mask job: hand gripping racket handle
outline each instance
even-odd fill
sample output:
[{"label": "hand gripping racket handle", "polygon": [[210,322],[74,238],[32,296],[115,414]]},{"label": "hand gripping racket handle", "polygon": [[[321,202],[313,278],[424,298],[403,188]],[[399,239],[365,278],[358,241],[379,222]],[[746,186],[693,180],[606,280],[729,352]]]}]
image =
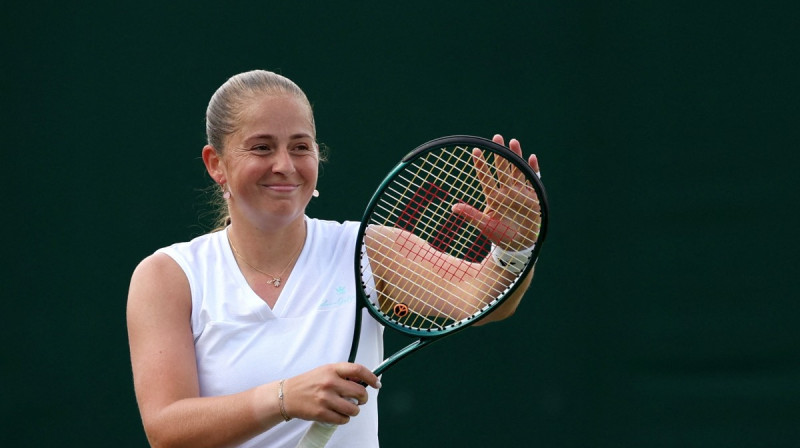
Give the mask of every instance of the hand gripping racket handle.
[{"label": "hand gripping racket handle", "polygon": [[[323,448],[330,439],[338,427],[338,425],[319,422],[314,422],[305,433],[296,448]],[[359,404],[357,400],[353,398],[348,399],[355,404]]]}]

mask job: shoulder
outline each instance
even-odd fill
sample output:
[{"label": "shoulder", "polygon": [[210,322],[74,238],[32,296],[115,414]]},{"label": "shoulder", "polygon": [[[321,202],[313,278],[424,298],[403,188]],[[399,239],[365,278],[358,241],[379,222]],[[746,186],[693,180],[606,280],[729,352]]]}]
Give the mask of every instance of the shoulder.
[{"label": "shoulder", "polygon": [[172,278],[183,272],[178,263],[164,251],[158,251],[143,259],[135,268],[132,277],[132,283],[143,281],[148,282],[156,280],[163,280]]},{"label": "shoulder", "polygon": [[137,266],[132,274],[129,292],[129,304],[153,300],[163,296],[170,296],[174,297],[184,295],[188,296],[189,290],[188,280],[182,268],[172,257],[162,252],[157,252],[142,260]]},{"label": "shoulder", "polygon": [[156,332],[162,336],[168,328],[177,331],[183,331],[189,327],[191,312],[191,293],[187,278],[180,267],[174,260],[164,253],[155,253],[142,260],[135,269],[131,278],[126,307],[126,318],[129,335],[132,342],[150,333]]},{"label": "shoulder", "polygon": [[196,260],[203,260],[211,258],[213,254],[220,253],[221,241],[225,240],[226,231],[218,231],[199,236],[189,241],[176,243],[159,249],[141,261],[134,271],[132,278],[132,286],[139,282],[146,282],[158,286],[172,288],[178,285],[184,286],[188,289],[188,281],[186,275],[192,263]]},{"label": "shoulder", "polygon": [[225,240],[227,231],[223,230],[201,235],[189,241],[176,243],[158,250],[155,252],[166,254],[173,258],[180,264],[182,259],[191,259],[199,256],[204,257],[220,250],[221,242]]},{"label": "shoulder", "polygon": [[188,276],[193,260],[204,259],[215,250],[215,241],[219,239],[219,232],[196,237],[190,241],[178,243],[159,249],[154,253],[143,259],[134,269],[131,279],[128,298],[128,308],[145,307],[177,307],[182,310],[191,309],[191,288]]}]

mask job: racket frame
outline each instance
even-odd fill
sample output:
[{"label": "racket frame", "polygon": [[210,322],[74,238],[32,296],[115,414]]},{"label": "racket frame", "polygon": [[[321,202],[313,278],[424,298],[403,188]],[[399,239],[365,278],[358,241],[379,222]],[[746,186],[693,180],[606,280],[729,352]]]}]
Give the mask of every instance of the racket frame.
[{"label": "racket frame", "polygon": [[[525,178],[530,182],[539,200],[541,221],[539,234],[530,257],[530,261],[518,275],[519,279],[526,277],[535,264],[546,235],[549,212],[545,189],[539,178],[524,159],[506,147],[485,138],[465,135],[454,135],[435,139],[421,145],[408,153],[384,179],[370,200],[365,210],[357,236],[354,258],[354,269],[357,285],[356,313],[353,340],[348,362],[355,362],[359,343],[361,323],[364,307],[381,324],[401,333],[417,339],[384,360],[373,372],[378,375],[411,353],[428,345],[446,336],[462,330],[483,319],[500,306],[519,286],[521,282],[516,279],[501,296],[488,304],[478,313],[456,322],[451,323],[439,330],[429,329],[423,330],[396,324],[384,317],[385,313],[373,306],[366,292],[362,277],[362,258],[366,257],[363,242],[366,230],[370,224],[369,218],[377,205],[385,188],[403,171],[405,167],[423,153],[439,148],[457,145],[489,151],[502,156],[525,174]],[[487,313],[486,308],[492,308]]]}]

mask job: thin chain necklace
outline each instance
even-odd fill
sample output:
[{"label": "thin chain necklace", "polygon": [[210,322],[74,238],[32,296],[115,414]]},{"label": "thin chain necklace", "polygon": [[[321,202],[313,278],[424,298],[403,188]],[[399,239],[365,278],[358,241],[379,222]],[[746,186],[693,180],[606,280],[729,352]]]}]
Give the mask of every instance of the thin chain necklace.
[{"label": "thin chain necklace", "polygon": [[232,242],[228,234],[227,237],[230,245],[235,255],[251,268],[271,278],[271,279],[268,283],[273,285],[276,288],[280,287],[282,283],[282,277],[291,264],[294,262],[301,252],[304,245],[307,234],[306,230],[303,241],[294,255],[278,276],[266,272],[250,264],[238,251]]}]

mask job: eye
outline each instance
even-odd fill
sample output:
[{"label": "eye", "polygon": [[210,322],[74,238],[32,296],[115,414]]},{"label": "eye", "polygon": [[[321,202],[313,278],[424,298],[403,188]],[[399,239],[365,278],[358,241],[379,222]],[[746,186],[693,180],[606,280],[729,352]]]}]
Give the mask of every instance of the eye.
[{"label": "eye", "polygon": [[292,148],[293,151],[300,152],[304,152],[313,151],[313,146],[306,143],[299,143]]},{"label": "eye", "polygon": [[251,146],[251,151],[261,152],[265,152],[270,151],[270,147],[268,145],[264,144],[260,144],[252,147]]}]

